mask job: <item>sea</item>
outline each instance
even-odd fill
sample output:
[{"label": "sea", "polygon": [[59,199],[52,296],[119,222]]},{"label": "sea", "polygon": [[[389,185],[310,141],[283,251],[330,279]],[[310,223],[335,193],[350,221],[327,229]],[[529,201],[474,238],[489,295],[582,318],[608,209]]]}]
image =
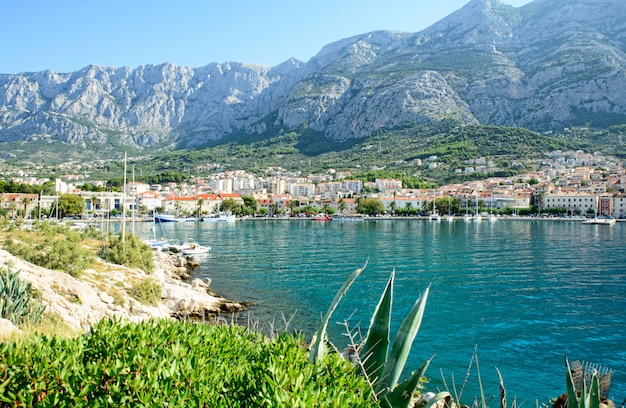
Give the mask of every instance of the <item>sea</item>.
[{"label": "sea", "polygon": [[[613,370],[609,396],[619,407],[626,398],[626,222],[608,225],[586,225],[574,220],[500,219],[496,221],[432,221],[421,219],[372,219],[361,221],[265,220],[243,220],[232,223],[208,222],[156,224],[157,234],[170,240],[194,240],[211,247],[210,253],[196,257],[201,266],[194,277],[211,279],[211,290],[229,299],[255,303],[239,318],[264,330],[296,331],[308,342],[341,285],[353,270],[366,266],[343,299],[331,320],[329,339],[340,349],[348,344],[351,337],[365,336],[370,319],[391,274],[395,274],[392,319],[392,338],[406,314],[426,288],[430,288],[424,317],[407,363],[403,379],[430,357],[426,390],[449,390],[464,404],[471,405],[475,398],[484,398],[489,406],[499,406],[499,369],[507,392],[507,399],[531,407],[544,404],[566,391],[565,358]],[[152,223],[137,223],[136,234],[149,239]]]}]

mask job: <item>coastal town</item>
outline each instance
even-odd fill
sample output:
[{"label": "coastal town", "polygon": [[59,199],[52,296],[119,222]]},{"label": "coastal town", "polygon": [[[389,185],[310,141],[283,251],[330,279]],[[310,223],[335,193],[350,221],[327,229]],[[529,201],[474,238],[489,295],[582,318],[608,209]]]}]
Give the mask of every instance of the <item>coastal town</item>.
[{"label": "coastal town", "polygon": [[[534,206],[537,214],[571,217],[609,217],[617,219],[626,218],[626,172],[623,162],[603,154],[578,151],[554,151],[546,153],[537,170],[504,178],[481,178],[493,165],[485,156],[465,161],[467,167],[456,171],[475,176],[475,180],[428,189],[406,189],[399,179],[380,178],[370,182],[351,178],[352,173],[328,170],[323,174],[304,175],[275,167],[265,169],[261,175],[240,170],[219,171],[219,166],[208,164],[197,170],[216,169],[212,173],[202,177],[191,176],[183,183],[148,184],[129,180],[122,191],[85,191],[80,189],[81,185],[105,186],[107,181],[90,179],[86,171],[70,173],[55,179],[55,195],[11,193],[1,195],[0,209],[12,216],[18,212],[36,218],[36,211],[53,216],[61,194],[75,194],[81,196],[86,202],[82,218],[102,218],[123,213],[145,215],[156,212],[184,216],[209,216],[233,209],[224,205],[225,201],[243,206],[246,197],[253,198],[254,208],[251,216],[274,217],[300,214],[300,209],[307,208],[306,215],[323,213],[349,215],[358,213],[357,204],[361,198],[372,198],[381,202],[381,213],[386,215],[440,213],[454,211],[459,215],[470,213],[520,214]],[[3,177],[16,183],[39,185],[51,180],[33,177],[23,170],[5,171]],[[436,168],[437,156],[426,159],[428,168]],[[74,166],[73,170],[81,170],[80,166]]]}]

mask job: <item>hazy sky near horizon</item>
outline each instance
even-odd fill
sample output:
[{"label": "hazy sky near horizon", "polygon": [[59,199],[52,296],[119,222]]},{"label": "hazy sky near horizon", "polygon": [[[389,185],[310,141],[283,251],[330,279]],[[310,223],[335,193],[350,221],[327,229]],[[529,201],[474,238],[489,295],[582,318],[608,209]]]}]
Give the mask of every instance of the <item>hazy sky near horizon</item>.
[{"label": "hazy sky near horizon", "polygon": [[[320,51],[323,46],[341,39],[377,30],[418,32],[466,5],[470,0],[389,0],[385,1],[339,0],[321,0],[306,2],[295,0],[220,2],[212,0],[111,0],[103,1],[81,0],[5,0],[0,9],[2,17],[0,27],[0,74],[12,74],[50,69],[56,72],[72,72],[91,64],[116,67],[127,66],[135,68],[141,65],[169,62],[196,68],[215,62],[236,61],[274,66],[292,57],[306,62]],[[531,0],[501,0],[502,3],[518,7],[527,4]]]}]

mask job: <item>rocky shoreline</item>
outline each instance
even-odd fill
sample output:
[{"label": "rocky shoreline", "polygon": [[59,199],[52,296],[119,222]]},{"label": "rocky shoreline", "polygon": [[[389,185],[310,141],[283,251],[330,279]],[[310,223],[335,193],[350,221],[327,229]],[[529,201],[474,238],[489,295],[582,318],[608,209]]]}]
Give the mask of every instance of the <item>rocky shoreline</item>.
[{"label": "rocky shoreline", "polygon": [[[152,318],[185,319],[195,319],[205,321],[214,321],[222,314],[235,314],[244,310],[249,304],[245,303],[231,302],[210,291],[210,280],[191,279],[190,272],[195,267],[193,259],[186,259],[180,255],[158,251],[154,252],[155,260],[155,271],[149,275],[143,271],[109,263],[99,260],[94,269],[86,270],[78,280],[66,273],[39,267],[14,256],[0,248],[0,268],[9,268],[14,271],[19,271],[20,279],[31,283],[32,287],[38,294],[46,308],[46,312],[59,317],[69,330],[78,333],[86,331],[103,318],[119,318],[124,321],[136,322]],[[162,287],[162,295],[155,306],[144,305],[129,294],[134,284],[145,279],[152,279]],[[0,319],[0,337],[21,332],[18,328],[5,319]]]}]

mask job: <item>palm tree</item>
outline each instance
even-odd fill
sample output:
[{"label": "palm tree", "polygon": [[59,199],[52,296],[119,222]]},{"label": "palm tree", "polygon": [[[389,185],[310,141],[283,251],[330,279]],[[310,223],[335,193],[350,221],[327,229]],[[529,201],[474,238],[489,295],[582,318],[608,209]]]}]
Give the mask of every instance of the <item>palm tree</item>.
[{"label": "palm tree", "polygon": [[27,214],[25,218],[29,218],[30,214],[30,213],[28,210],[32,201],[32,198],[27,196],[25,197],[24,197],[22,201],[24,209],[23,210],[23,214]]},{"label": "palm tree", "polygon": [[202,212],[202,209],[204,201],[202,198],[199,198],[197,202],[197,205],[196,214],[198,217],[201,216]]}]

